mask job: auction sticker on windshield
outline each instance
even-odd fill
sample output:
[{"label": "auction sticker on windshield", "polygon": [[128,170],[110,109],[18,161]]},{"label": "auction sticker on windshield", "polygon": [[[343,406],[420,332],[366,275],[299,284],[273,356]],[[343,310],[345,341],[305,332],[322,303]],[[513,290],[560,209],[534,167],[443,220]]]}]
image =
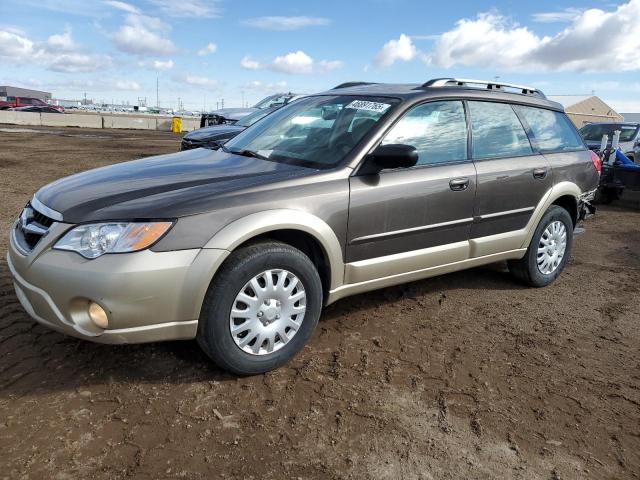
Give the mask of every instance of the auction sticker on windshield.
[{"label": "auction sticker on windshield", "polygon": [[375,112],[382,113],[386,111],[391,105],[390,104],[374,102],[362,100],[354,100],[344,108],[356,109]]}]

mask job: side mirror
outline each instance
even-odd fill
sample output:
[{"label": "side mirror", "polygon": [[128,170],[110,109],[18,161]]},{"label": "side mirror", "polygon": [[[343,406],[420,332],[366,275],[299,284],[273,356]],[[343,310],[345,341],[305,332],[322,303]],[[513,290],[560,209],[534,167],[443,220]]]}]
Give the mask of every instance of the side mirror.
[{"label": "side mirror", "polygon": [[369,156],[369,163],[376,167],[373,169],[379,171],[384,169],[407,168],[413,167],[417,164],[419,157],[418,151],[413,146],[402,144],[389,144],[378,146]]}]

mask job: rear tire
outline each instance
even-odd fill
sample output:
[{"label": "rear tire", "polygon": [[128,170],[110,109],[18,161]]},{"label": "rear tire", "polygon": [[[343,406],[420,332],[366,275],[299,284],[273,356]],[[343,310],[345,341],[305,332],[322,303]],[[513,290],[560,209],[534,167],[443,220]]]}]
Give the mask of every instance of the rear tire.
[{"label": "rear tire", "polygon": [[563,208],[554,204],[545,214],[538,225],[525,255],[522,259],[509,261],[508,265],[511,273],[517,280],[531,287],[543,287],[553,283],[563,270],[571,254],[573,242],[573,232],[574,226],[570,214]]},{"label": "rear tire", "polygon": [[286,244],[273,241],[265,241],[248,246],[231,254],[216,275],[206,295],[199,321],[197,340],[203,350],[219,367],[238,375],[253,375],[276,369],[291,360],[305,345],[315,329],[321,312],[323,296],[321,280],[313,263],[303,252]]}]

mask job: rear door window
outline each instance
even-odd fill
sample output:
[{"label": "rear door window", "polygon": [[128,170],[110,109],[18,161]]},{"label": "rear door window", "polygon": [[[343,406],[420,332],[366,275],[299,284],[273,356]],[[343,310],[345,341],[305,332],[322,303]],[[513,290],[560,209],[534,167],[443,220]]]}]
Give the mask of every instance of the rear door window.
[{"label": "rear door window", "polygon": [[473,101],[468,102],[471,118],[473,147],[473,159],[482,159],[523,156],[534,154],[531,145],[523,127],[510,104]]},{"label": "rear door window", "polygon": [[532,107],[516,106],[516,108],[530,127],[538,147],[541,152],[546,153],[567,151],[580,149],[584,148],[583,142],[578,133],[566,116],[562,113],[554,111]]},{"label": "rear door window", "polygon": [[423,104],[413,108],[400,119],[386,135],[381,144],[404,144],[413,146],[417,149],[419,156],[418,165],[424,165],[462,161],[467,160],[467,129],[464,109],[462,101],[440,101]]}]

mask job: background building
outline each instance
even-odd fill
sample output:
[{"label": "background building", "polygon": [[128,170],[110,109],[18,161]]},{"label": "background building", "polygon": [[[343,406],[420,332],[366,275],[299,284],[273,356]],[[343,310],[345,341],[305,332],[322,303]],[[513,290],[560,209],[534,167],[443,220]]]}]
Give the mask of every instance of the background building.
[{"label": "background building", "polygon": [[598,97],[594,95],[559,95],[555,96],[549,96],[548,98],[563,105],[567,114],[573,123],[579,128],[589,123],[608,122],[619,122],[624,120],[622,116]]},{"label": "background building", "polygon": [[14,96],[23,97],[37,98],[46,102],[50,101],[52,97],[52,93],[48,92],[9,86],[0,86],[0,97]]}]

